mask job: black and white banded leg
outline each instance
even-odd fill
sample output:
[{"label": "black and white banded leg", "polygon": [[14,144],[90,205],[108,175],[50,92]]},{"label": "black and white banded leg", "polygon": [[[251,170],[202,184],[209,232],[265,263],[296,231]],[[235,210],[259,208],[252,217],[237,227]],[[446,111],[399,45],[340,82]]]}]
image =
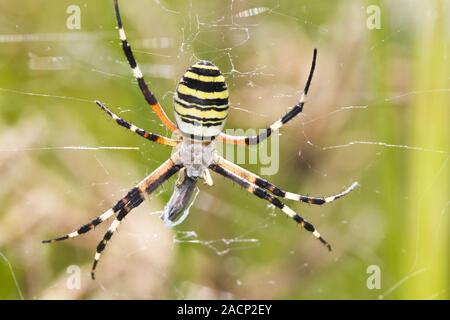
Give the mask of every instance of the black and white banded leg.
[{"label": "black and white banded leg", "polygon": [[118,201],[116,205],[98,217],[94,219],[89,223],[84,225],[77,230],[60,237],[42,241],[45,243],[50,243],[76,237],[89,231],[112,216],[116,214],[116,217],[105,234],[102,240],[98,245],[94,259],[91,275],[94,280],[95,276],[95,270],[101,257],[101,254],[122,220],[130,211],[140,205],[144,200],[145,194],[150,194],[163,183],[169,179],[173,175],[180,170],[181,166],[176,164],[172,159],[169,159],[149,175],[136,186],[129,191],[125,197]]},{"label": "black and white banded leg", "polygon": [[321,235],[310,222],[307,221],[302,217],[282,202],[277,198],[271,195],[261,188],[251,183],[245,179],[240,177],[232,172],[224,168],[218,164],[213,164],[209,167],[217,173],[231,180],[236,183],[242,187],[247,191],[255,195],[260,198],[265,200],[269,202],[284,212],[288,216],[300,225],[306,230],[310,232],[323,244],[331,251],[331,246]]},{"label": "black and white banded leg", "polygon": [[169,159],[138,184],[134,189],[133,197],[130,200],[117,214],[116,218],[111,224],[103,238],[99,243],[97,247],[91,272],[92,279],[95,279],[95,271],[101,257],[102,253],[112,236],[119,226],[121,222],[127,215],[130,211],[140,205],[144,200],[145,195],[150,194],[177,172],[181,169],[181,166],[176,164],[172,159]]},{"label": "black and white banded leg", "polygon": [[313,76],[315,70],[317,55],[317,49],[314,49],[312,62],[308,78],[301,96],[300,99],[295,106],[282,117],[267,128],[260,134],[256,136],[233,136],[221,133],[218,139],[225,142],[225,143],[243,145],[254,145],[258,144],[266,139],[271,136],[273,132],[277,131],[285,124],[302,112],[309,89]]},{"label": "black and white banded leg", "polygon": [[130,201],[136,197],[137,188],[135,187],[128,192],[127,195],[117,202],[115,206],[104,212],[104,213],[90,221],[90,222],[82,226],[78,229],[72,232],[62,236],[55,238],[41,241],[44,243],[50,243],[58,241],[67,240],[65,239],[73,238],[86,233],[94,229],[98,225],[105,221],[115,214],[116,214],[126,206]]},{"label": "black and white banded leg", "polygon": [[134,197],[119,211],[116,217],[111,224],[107,231],[104,235],[102,239],[97,246],[93,264],[91,274],[92,279],[95,279],[95,270],[101,257],[101,255],[107,244],[119,226],[123,218],[133,209],[140,205],[144,201],[144,196],[140,190],[136,187],[137,192],[136,192]]},{"label": "black and white banded leg", "polygon": [[172,139],[156,134],[148,132],[121,118],[108,109],[106,106],[99,101],[96,101],[96,104],[103,110],[113,119],[115,120],[117,124],[128,129],[133,132],[146,139],[150,141],[169,146],[176,146],[179,142],[179,141]]},{"label": "black and white banded leg", "polygon": [[120,13],[119,9],[118,0],[114,0],[114,7],[116,16],[119,35],[122,45],[123,50],[126,57],[132,70],[133,74],[137,81],[140,89],[145,99],[152,109],[167,128],[172,132],[177,130],[177,126],[170,120],[157,100],[155,96],[150,90],[145,81],[142,73],[138,65],[131,48],[127,40],[126,34],[124,30]]},{"label": "black and white banded leg", "polygon": [[337,194],[331,196],[323,197],[313,197],[289,192],[285,191],[266,180],[251,172],[245,169],[222,157],[218,157],[219,164],[224,168],[230,171],[253,184],[270,191],[272,193],[277,196],[281,197],[285,199],[294,200],[316,205],[321,205],[332,202],[346,195],[352,191],[360,185],[356,182],[354,182],[348,187],[343,191]]}]

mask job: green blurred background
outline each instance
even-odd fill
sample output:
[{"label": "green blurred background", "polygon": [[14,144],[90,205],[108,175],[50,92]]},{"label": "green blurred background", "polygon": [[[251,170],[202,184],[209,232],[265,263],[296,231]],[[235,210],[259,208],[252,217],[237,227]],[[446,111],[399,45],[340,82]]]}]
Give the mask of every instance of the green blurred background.
[{"label": "green blurred background", "polygon": [[[171,149],[151,144],[119,127],[101,112],[92,101],[98,99],[125,118],[150,131],[168,134],[143,101],[119,46],[112,1],[79,1],[5,0],[0,3],[0,222],[0,299],[127,299],[183,298],[342,299],[449,299],[449,211],[450,1],[201,1],[120,1],[126,31],[145,76],[167,111],[172,117],[172,93],[185,68],[197,59],[212,59],[226,75],[231,94],[232,109],[225,128],[261,128],[271,123],[297,101],[306,79],[314,46],[319,49],[318,64],[308,101],[300,117],[281,130],[278,173],[266,178],[292,192],[320,195],[331,195],[357,180],[362,186],[344,199],[320,208],[291,202],[290,206],[314,223],[335,250],[329,254],[320,243],[270,206],[218,176],[213,188],[203,186],[186,222],[172,230],[165,227],[158,215],[171,194],[173,178],[126,219],[108,247],[99,266],[96,281],[90,281],[89,272],[96,246],[107,225],[84,237],[52,245],[41,245],[40,240],[68,232],[109,208],[137,182],[170,155]],[[81,29],[69,30],[66,26],[70,4],[81,8]],[[373,266],[380,268],[381,288],[370,289],[367,284]],[[376,8],[380,9],[381,29],[370,29],[367,24]],[[76,267],[81,268],[80,289],[71,287]],[[259,174],[260,166],[248,163],[245,167]],[[69,148],[78,147],[125,147],[120,149]],[[260,13],[245,17],[248,8]]]}]

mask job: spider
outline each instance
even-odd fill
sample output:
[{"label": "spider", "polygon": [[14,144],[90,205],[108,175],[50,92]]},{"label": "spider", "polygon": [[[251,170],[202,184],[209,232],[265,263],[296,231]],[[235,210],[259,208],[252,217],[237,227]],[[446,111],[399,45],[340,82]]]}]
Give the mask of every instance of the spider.
[{"label": "spider", "polygon": [[208,61],[199,61],[188,68],[179,82],[174,97],[175,125],[168,117],[154,95],[150,90],[136,61],[124,31],[118,4],[118,0],[114,0],[114,7],[119,35],[124,53],[145,99],[153,111],[167,128],[174,133],[175,139],[148,132],[120,118],[99,101],[95,103],[119,125],[150,141],[176,148],[171,157],[141,181],[111,208],[77,230],[57,238],[42,241],[46,243],[64,240],[84,234],[111,217],[115,218],[97,247],[90,276],[95,280],[95,271],[104,249],[122,221],[130,211],[140,205],[146,196],[153,192],[173,175],[179,172],[179,176],[171,198],[164,209],[162,217],[166,222],[172,223],[189,209],[198,179],[204,179],[206,184],[213,185],[209,169],[241,186],[248,192],[270,203],[281,210],[303,228],[310,232],[331,251],[331,246],[321,235],[313,225],[282,202],[279,198],[319,205],[331,202],[348,194],[358,186],[357,181],[340,193],[326,197],[313,197],[287,192],[255,174],[246,170],[222,157],[216,152],[213,141],[216,139],[230,144],[245,145],[256,145],[269,137],[302,111],[316,65],[317,49],[314,49],[310,71],[303,92],[297,104],[282,117],[256,136],[233,136],[225,134],[222,131],[229,109],[229,94],[225,80],[218,67]]}]

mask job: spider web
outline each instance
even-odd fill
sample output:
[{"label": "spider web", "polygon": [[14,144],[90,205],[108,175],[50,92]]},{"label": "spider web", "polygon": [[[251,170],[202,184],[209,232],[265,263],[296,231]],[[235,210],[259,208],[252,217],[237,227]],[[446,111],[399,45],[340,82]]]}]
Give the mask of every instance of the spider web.
[{"label": "spider web", "polygon": [[[322,272],[352,255],[368,264],[387,265],[374,248],[382,244],[385,223],[375,202],[389,195],[375,179],[338,204],[318,208],[288,204],[314,223],[327,238],[337,242],[337,254],[328,257],[308,234],[298,230],[274,208],[259,202],[225,180],[215,177],[216,189],[203,187],[186,222],[174,229],[166,229],[159,219],[160,211],[171,195],[173,181],[164,185],[127,219],[109,246],[98,270],[100,280],[93,284],[86,279],[95,245],[104,231],[101,227],[90,235],[53,249],[40,247],[34,233],[37,227],[41,236],[69,231],[108,208],[128,191],[131,186],[158,165],[171,152],[134,138],[132,134],[119,129],[96,110],[93,101],[99,99],[127,120],[159,133],[168,133],[142,102],[125,59],[121,56],[112,18],[104,19],[97,8],[79,4],[89,25],[78,31],[68,31],[51,22],[42,30],[32,30],[24,16],[9,15],[0,36],[0,46],[20,52],[24,77],[18,81],[2,79],[0,83],[0,102],[5,106],[0,124],[0,170],[5,182],[0,197],[10,197],[20,204],[10,205],[0,221],[0,256],[7,267],[3,278],[12,283],[9,296],[78,298],[84,296],[110,298],[233,298],[240,297],[269,298],[284,295],[318,297],[334,294],[319,278]],[[245,1],[229,0],[220,5],[189,1],[178,7],[165,2],[140,0],[121,4],[127,35],[147,80],[169,114],[174,86],[187,66],[199,59],[209,59],[221,67],[230,89],[232,102],[227,127],[262,128],[273,122],[298,100],[308,71],[312,48],[319,46],[318,68],[304,112],[280,131],[278,174],[264,177],[293,192],[308,190],[312,195],[333,194],[354,181],[365,180],[386,155],[399,159],[414,153],[439,159],[425,194],[433,193],[441,176],[448,172],[450,150],[425,144],[413,144],[372,133],[376,124],[357,124],[374,117],[378,108],[404,109],[421,96],[449,97],[450,87],[413,88],[401,81],[397,91],[368,92],[367,78],[361,77],[370,67],[371,57],[409,33],[409,27],[418,23],[417,17],[399,21],[380,39],[371,44],[366,43],[365,9],[350,3],[340,4],[335,19],[319,19],[316,14],[325,8],[306,2],[292,13],[288,2]],[[389,298],[409,281],[426,273],[428,269],[412,261],[407,274],[386,276],[386,285],[374,295],[363,286],[367,297]],[[68,290],[66,266],[52,270],[50,250],[61,251],[69,247],[71,254],[64,259],[71,265],[83,260],[81,290]],[[339,46],[357,48],[369,56],[346,57]],[[440,205],[438,226],[448,220],[448,199]],[[31,266],[43,275],[41,281],[33,280],[23,288]],[[305,293],[290,286],[292,279],[283,275],[294,272],[299,275],[294,282],[305,286]],[[341,39],[353,23],[361,23],[353,37]],[[205,277],[183,270],[184,262],[190,267],[204,269]],[[65,3],[58,6],[62,13],[42,11],[43,16],[60,14],[65,21]],[[108,86],[129,91],[122,97],[109,92]],[[260,165],[244,163],[245,168],[260,174]],[[409,190],[402,193],[406,205],[414,204]],[[23,199],[19,186],[32,180]],[[162,23],[157,29],[152,28],[148,15]],[[438,299],[448,294],[448,289],[431,296]],[[35,216],[25,215],[37,203]],[[418,210],[412,213],[418,221],[423,214]],[[118,284],[116,280],[119,275],[128,280]],[[369,201],[369,205],[357,200],[358,196]],[[273,252],[267,258],[261,257],[265,251]],[[364,242],[365,250],[353,242]],[[39,172],[29,178],[25,172]],[[336,296],[352,297],[352,292]],[[359,276],[365,281],[364,269]],[[301,180],[301,190],[295,180]]]}]

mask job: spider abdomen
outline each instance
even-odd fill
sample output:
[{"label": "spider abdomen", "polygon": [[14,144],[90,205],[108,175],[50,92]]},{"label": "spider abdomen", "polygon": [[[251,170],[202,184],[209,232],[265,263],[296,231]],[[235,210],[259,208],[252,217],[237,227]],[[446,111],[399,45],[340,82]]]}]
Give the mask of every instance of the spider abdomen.
[{"label": "spider abdomen", "polygon": [[174,111],[177,124],[182,134],[193,140],[212,140],[221,132],[228,113],[229,103],[229,95],[226,83],[224,77],[216,66],[208,61],[200,61],[188,68],[178,84],[176,92],[174,96]]}]

